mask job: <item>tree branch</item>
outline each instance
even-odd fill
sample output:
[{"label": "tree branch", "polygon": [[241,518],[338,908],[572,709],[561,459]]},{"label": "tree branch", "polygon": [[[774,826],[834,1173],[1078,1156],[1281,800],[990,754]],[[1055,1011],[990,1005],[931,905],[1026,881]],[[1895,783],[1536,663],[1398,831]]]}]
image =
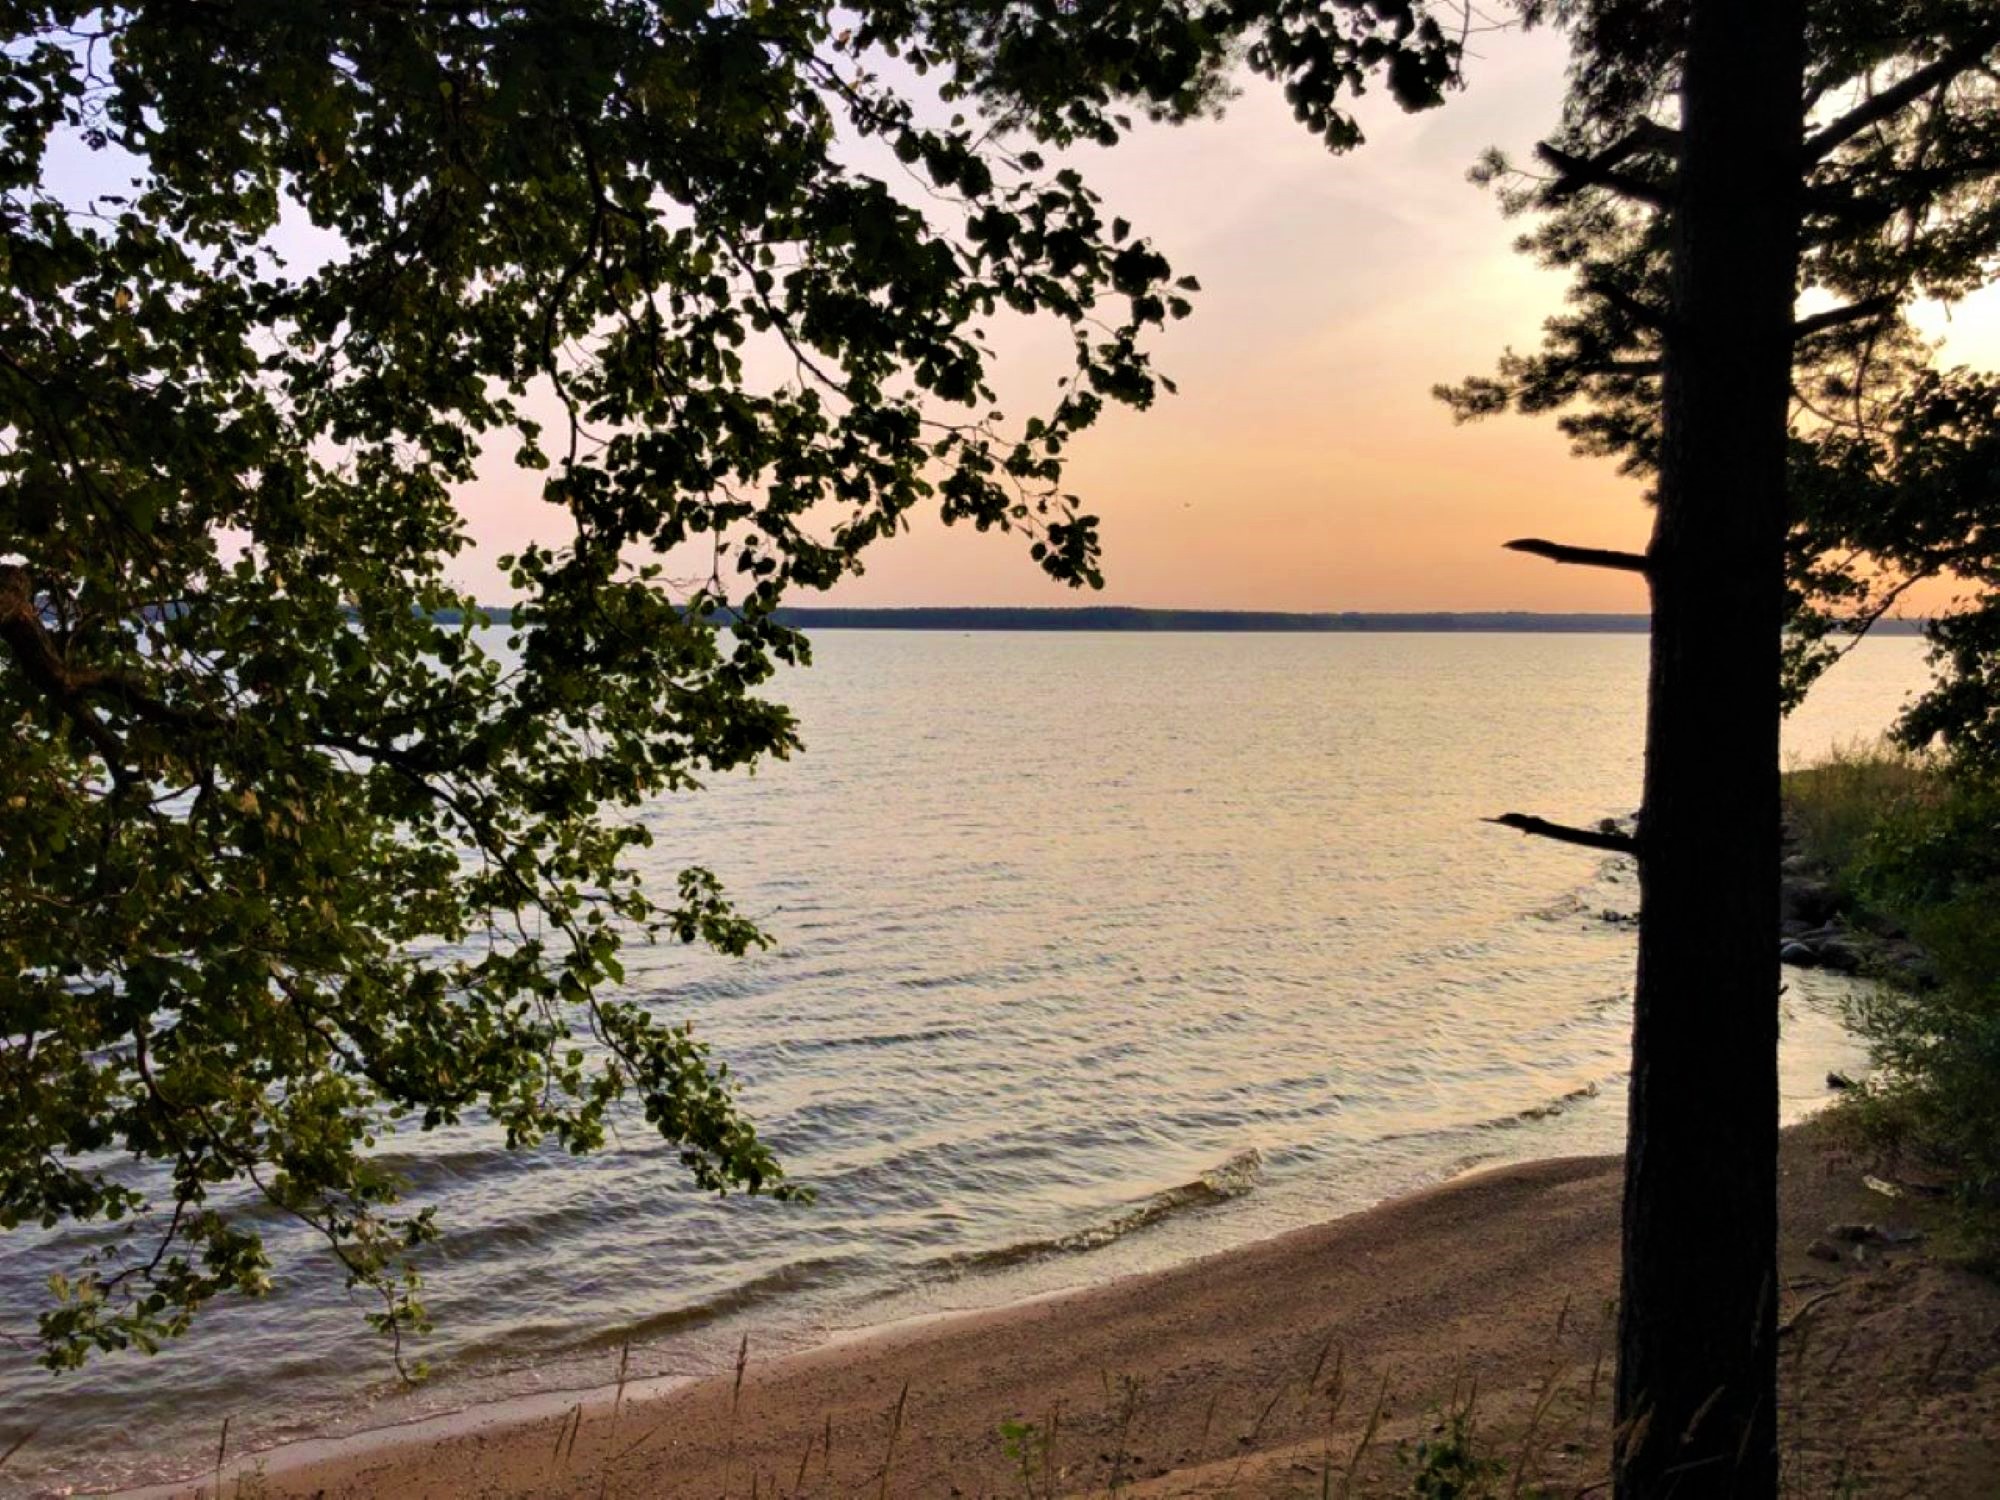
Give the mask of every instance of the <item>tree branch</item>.
[{"label": "tree branch", "polygon": [[1897,298],[1884,295],[1865,299],[1850,305],[1831,309],[1797,320],[1793,326],[1793,336],[1796,341],[1854,322],[1865,320],[1893,310],[1897,305]]},{"label": "tree branch", "polygon": [[1561,174],[1549,194],[1558,199],[1570,197],[1588,187],[1603,186],[1625,197],[1662,210],[1672,209],[1674,198],[1670,191],[1658,185],[1616,170],[1616,163],[1623,160],[1639,148],[1625,144],[1633,139],[1628,136],[1625,141],[1591,158],[1577,157],[1545,141],[1534,148],[1537,156]]},{"label": "tree branch", "polygon": [[1523,834],[1605,851],[1631,855],[1638,853],[1637,839],[1629,835],[1613,831],[1585,829],[1557,823],[1522,813],[1507,813],[1481,821],[1518,830]]},{"label": "tree branch", "polygon": [[86,704],[73,673],[69,670],[44,624],[35,599],[33,580],[27,568],[19,565],[0,565],[0,638],[25,678],[81,732],[96,750],[115,779],[126,775],[122,743]]},{"label": "tree branch", "polygon": [[1670,323],[1668,314],[1615,282],[1601,272],[1586,271],[1581,280],[1585,290],[1607,301],[1635,324],[1663,334],[1668,331]]},{"label": "tree branch", "polygon": [[1649,559],[1643,554],[1607,549],[1577,547],[1537,538],[1520,538],[1503,543],[1504,549],[1541,557],[1562,564],[1592,566],[1643,573],[1649,570]]},{"label": "tree branch", "polygon": [[1804,143],[1803,153],[1806,163],[1816,163],[1858,133],[1889,118],[1927,92],[1977,65],[2000,41],[2000,30],[1989,30],[1966,45],[1945,54],[1894,85],[1875,94],[1847,114],[1810,136]]}]

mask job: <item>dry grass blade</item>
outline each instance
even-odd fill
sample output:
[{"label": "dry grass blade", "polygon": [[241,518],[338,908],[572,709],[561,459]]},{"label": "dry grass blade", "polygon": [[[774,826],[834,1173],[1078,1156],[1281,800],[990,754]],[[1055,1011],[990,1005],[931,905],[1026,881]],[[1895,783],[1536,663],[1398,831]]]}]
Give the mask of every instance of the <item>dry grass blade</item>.
[{"label": "dry grass blade", "polygon": [[1581,1446],[1587,1450],[1594,1424],[1595,1411],[1607,1347],[1606,1340],[1601,1331],[1589,1378],[1586,1397],[1584,1423],[1581,1438]]},{"label": "dry grass blade", "polygon": [[1300,1420],[1303,1421],[1309,1416],[1315,1391],[1328,1356],[1333,1351],[1333,1339],[1330,1334],[1319,1351],[1311,1371],[1306,1378],[1300,1412]]},{"label": "dry grass blade", "polygon": [[1726,1386],[1718,1386],[1700,1403],[1692,1414],[1679,1440],[1684,1448],[1694,1443],[1702,1423],[1727,1392]]},{"label": "dry grass blade", "polygon": [[722,1480],[722,1493],[726,1500],[732,1471],[740,1402],[747,1364],[747,1348],[748,1336],[746,1331],[740,1341],[735,1363]]},{"label": "dry grass blade", "polygon": [[620,1413],[627,1380],[630,1349],[629,1336],[621,1346],[610,1424],[605,1440],[605,1458],[601,1470],[598,1500],[604,1500],[608,1490],[609,1475],[614,1456],[613,1452]]},{"label": "dry grass blade", "polygon": [[814,1445],[814,1436],[809,1432],[795,1479],[794,1495],[803,1495],[807,1469]]},{"label": "dry grass blade", "polygon": [[1782,1338],[1795,1331],[1806,1317],[1817,1307],[1847,1290],[1846,1285],[1840,1285],[1806,1299],[1797,1309],[1778,1326],[1777,1335]]},{"label": "dry grass blade", "polygon": [[1058,1472],[1055,1457],[1056,1442],[1060,1429],[1062,1403],[1059,1398],[1051,1408],[1047,1436],[1043,1449],[1044,1473],[1044,1494],[1047,1500],[1055,1500],[1055,1483]]},{"label": "dry grass blade", "polygon": [[[1124,1480],[1124,1468],[1129,1449],[1129,1436],[1142,1397],[1143,1385],[1137,1377],[1127,1375],[1119,1377],[1119,1385],[1122,1395],[1119,1424],[1108,1488],[1110,1495],[1116,1495]],[[1275,1405],[1278,1397],[1274,1397],[1271,1405]]]},{"label": "dry grass blade", "polygon": [[1336,1356],[1334,1369],[1327,1386],[1327,1411],[1322,1453],[1320,1500],[1331,1500],[1331,1491],[1333,1468],[1333,1438],[1345,1394],[1344,1351],[1343,1345]]},{"label": "dry grass blade", "polygon": [[1560,1386],[1562,1371],[1559,1367],[1551,1370],[1526,1427],[1513,1467],[1513,1474],[1508,1493],[1508,1500],[1517,1500],[1533,1466],[1533,1443],[1540,1427],[1552,1405]]},{"label": "dry grass blade", "polygon": [[909,1386],[907,1379],[903,1384],[893,1412],[882,1469],[879,1493],[880,1500],[886,1500],[888,1493],[896,1445],[901,1430]]},{"label": "dry grass blade", "polygon": [[1265,1405],[1251,1431],[1240,1445],[1241,1451],[1225,1485],[1225,1493],[1233,1493],[1236,1488],[1236,1482],[1244,1465],[1255,1450],[1257,1441],[1261,1436],[1268,1419],[1283,1395],[1282,1386]]},{"label": "dry grass blade", "polygon": [[1763,1398],[1761,1395],[1752,1408],[1751,1418],[1744,1422],[1742,1435],[1737,1446],[1734,1461],[1734,1471],[1739,1474],[1743,1472],[1752,1439],[1757,1430],[1756,1416],[1761,1412]]},{"label": "dry grass blade", "polygon": [[1219,1390],[1211,1393],[1211,1398],[1207,1406],[1196,1451],[1205,1452],[1220,1394]]},{"label": "dry grass blade", "polygon": [[1648,1405],[1633,1417],[1615,1427],[1612,1434],[1612,1468],[1614,1476],[1624,1471],[1628,1455],[1636,1452],[1644,1445],[1652,1425],[1652,1409]]},{"label": "dry grass blade", "polygon": [[1386,1407],[1386,1400],[1389,1380],[1386,1372],[1383,1377],[1376,1402],[1361,1436],[1350,1458],[1343,1475],[1341,1493],[1344,1499],[1351,1495],[1353,1484],[1364,1456],[1378,1432]]},{"label": "dry grass blade", "polygon": [[1953,1338],[1952,1333],[1947,1329],[1927,1366],[1914,1392],[1915,1398],[1919,1400],[1930,1393],[1938,1374],[1952,1346]]},{"label": "dry grass blade", "polygon": [[4,1468],[7,1463],[33,1439],[40,1428],[31,1428],[13,1441],[0,1456],[0,1468]]}]

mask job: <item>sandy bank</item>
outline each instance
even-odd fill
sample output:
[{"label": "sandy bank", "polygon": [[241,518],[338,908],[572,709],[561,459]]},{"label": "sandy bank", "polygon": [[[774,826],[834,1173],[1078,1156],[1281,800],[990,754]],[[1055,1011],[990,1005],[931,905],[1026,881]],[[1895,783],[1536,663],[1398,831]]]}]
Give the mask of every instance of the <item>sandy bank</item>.
[{"label": "sandy bank", "polygon": [[[1485,1443],[1510,1460],[1525,1457],[1562,1494],[1604,1477],[1610,1307],[1615,1284],[1619,1162],[1585,1157],[1490,1171],[1251,1247],[1059,1298],[904,1328],[762,1366],[752,1354],[739,1388],[727,1377],[619,1405],[605,1397],[543,1419],[399,1444],[311,1465],[242,1472],[243,1495],[350,1497],[849,1495],[965,1496],[1121,1489],[1152,1494],[1335,1494],[1352,1466],[1354,1494],[1406,1490],[1410,1475],[1394,1447],[1431,1430],[1436,1412],[1477,1385],[1476,1417]],[[1871,1194],[1821,1126],[1788,1131],[1784,1149],[1785,1278],[1788,1466],[1798,1495],[1832,1494],[1845,1473],[1867,1494],[1994,1496],[2000,1484],[2000,1287],[1913,1248],[1828,1263],[1805,1252],[1837,1221],[1914,1222],[1912,1206]],[[1053,1443],[1028,1438],[1028,1477],[1000,1431],[1007,1422],[1033,1422]],[[1384,1408],[1375,1436],[1355,1457],[1378,1399]]]}]

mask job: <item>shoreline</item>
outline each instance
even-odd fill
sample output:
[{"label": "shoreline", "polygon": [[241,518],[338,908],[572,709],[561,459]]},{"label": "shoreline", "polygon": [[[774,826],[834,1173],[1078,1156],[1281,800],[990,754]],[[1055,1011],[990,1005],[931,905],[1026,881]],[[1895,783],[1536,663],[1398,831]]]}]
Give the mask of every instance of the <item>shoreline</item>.
[{"label": "shoreline", "polygon": [[[1597,1179],[1618,1169],[1617,1157],[1550,1157],[1468,1170],[1361,1210],[1170,1266],[1127,1274],[1099,1284],[1033,1294],[988,1308],[919,1313],[880,1324],[838,1331],[825,1342],[760,1364],[752,1355],[743,1373],[745,1391],[822,1376],[824,1366],[850,1365],[867,1386],[881,1383],[871,1367],[910,1356],[959,1358],[958,1345],[1042,1334],[1055,1317],[1093,1325],[1126,1319],[1133,1305],[1148,1303],[1183,1283],[1240,1282],[1249,1261],[1296,1261],[1307,1243],[1367,1230],[1371,1246],[1407,1213],[1426,1210],[1434,1198],[1453,1219],[1476,1215],[1492,1196],[1511,1199],[1525,1187],[1531,1194],[1545,1182]],[[583,1413],[577,1445],[588,1453],[597,1426],[619,1405],[619,1424],[635,1439],[677,1398],[709,1397],[734,1384],[730,1375],[656,1377],[627,1384],[621,1403],[614,1382],[514,1396],[335,1437],[309,1437],[229,1458],[222,1467],[225,1493],[257,1474],[271,1496],[428,1493],[539,1494],[552,1474],[514,1476],[457,1467],[462,1450],[537,1449],[552,1457],[558,1433],[568,1462],[568,1430]],[[214,1477],[203,1474],[130,1488],[88,1492],[105,1500],[211,1500]],[[412,1490],[418,1470],[439,1457],[450,1463],[455,1483],[498,1484],[500,1488]]]},{"label": "shoreline", "polygon": [[[1531,1143],[1506,1136],[1414,1175],[1355,1191],[1323,1188],[1318,1195],[1347,1198],[1320,1206],[1318,1215],[1282,1211],[1247,1238],[1238,1232],[1206,1233],[1198,1226],[1235,1209],[1237,1200],[1202,1204],[1191,1220],[1170,1216],[1179,1251],[1162,1256],[1138,1248],[1153,1243],[1158,1225],[1082,1256],[1040,1255],[974,1278],[989,1289],[966,1296],[932,1297],[921,1280],[862,1300],[815,1316],[743,1321],[713,1331],[699,1357],[659,1360],[657,1348],[635,1340],[625,1402],[654,1398],[726,1374],[747,1324],[751,1365],[860,1345],[901,1330],[987,1317],[1050,1300],[1091,1297],[1109,1288],[1241,1254],[1288,1236],[1322,1230],[1483,1175],[1519,1170],[1558,1160],[1617,1161],[1602,1152],[1602,1130],[1571,1128],[1570,1107],[1584,1101],[1600,1112],[1608,1105],[1593,1092],[1587,1102],[1570,1095],[1471,1127],[1473,1132],[1560,1120],[1565,1128]],[[339,1412],[321,1420],[292,1420],[276,1433],[237,1420],[228,1436],[225,1494],[242,1475],[249,1495],[259,1482],[330,1465],[348,1467],[364,1457],[415,1445],[436,1446],[467,1435],[566,1420],[580,1401],[588,1412],[612,1404],[620,1349],[615,1339],[597,1345],[604,1359],[579,1360],[559,1352],[552,1364],[516,1363],[516,1370],[536,1372],[507,1389],[457,1371],[430,1385],[399,1393],[394,1406],[360,1417]],[[145,1478],[128,1462],[122,1474],[73,1475],[32,1465],[33,1476],[0,1474],[0,1495],[89,1495],[104,1500],[166,1500],[211,1494],[221,1413],[211,1404],[195,1420],[201,1437],[181,1442],[171,1458],[156,1453]],[[1818,1081],[1833,1063],[1813,1052],[1800,1065],[1815,1091],[1786,1093],[1782,1118],[1794,1123],[1809,1119],[1830,1101]],[[1320,1177],[1324,1184],[1349,1183],[1338,1174]]]},{"label": "shoreline", "polygon": [[[1482,1170],[1338,1218],[1179,1265],[984,1311],[938,1314],[865,1330],[725,1376],[536,1395],[534,1413],[505,1402],[346,1438],[293,1444],[225,1464],[224,1491],[271,1496],[595,1496],[757,1493],[934,1495],[1021,1492],[1025,1462],[1034,1490],[1173,1494],[1318,1492],[1325,1465],[1354,1448],[1379,1391],[1383,1410],[1353,1463],[1360,1494],[1396,1478],[1395,1441],[1413,1439],[1476,1375],[1482,1428],[1573,1435],[1537,1457],[1547,1479],[1588,1483],[1603,1460],[1610,1297],[1615,1290],[1620,1159],[1572,1156]],[[1788,1128],[1783,1147],[1785,1315],[1828,1320],[1865,1299],[1822,1295],[1871,1285],[1889,1317],[2000,1332],[2000,1288],[1914,1251],[1830,1267],[1805,1248],[1834,1219],[1912,1217],[1914,1206],[1869,1194],[1825,1125]],[[1917,1493],[1953,1496],[2000,1459],[2000,1354],[1993,1338],[1962,1340],[1959,1414],[1898,1412],[1883,1432],[1920,1431],[1931,1464]],[[151,1497],[212,1497],[212,1476],[118,1494]],[[1853,1412],[1835,1412],[1823,1447],[1856,1430]],[[1864,1371],[1871,1393],[1887,1377]]]}]

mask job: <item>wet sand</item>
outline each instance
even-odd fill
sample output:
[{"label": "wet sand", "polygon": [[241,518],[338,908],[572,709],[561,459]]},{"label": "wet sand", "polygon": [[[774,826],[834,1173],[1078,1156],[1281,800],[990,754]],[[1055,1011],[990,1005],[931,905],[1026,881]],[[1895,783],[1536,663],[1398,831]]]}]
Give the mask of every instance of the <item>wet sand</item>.
[{"label": "wet sand", "polygon": [[[1410,1447],[1469,1400],[1482,1446],[1566,1495],[1606,1478],[1611,1304],[1616,1278],[1619,1160],[1577,1157],[1492,1170],[1253,1246],[1060,1297],[891,1329],[765,1365],[751,1352],[744,1372],[637,1399],[606,1390],[534,1419],[398,1439],[298,1464],[281,1451],[225,1471],[223,1494],[343,1497],[981,1496],[1118,1491],[1149,1495],[1407,1493]],[[1786,1132],[1783,1161],[1786,1465],[1793,1492],[1992,1497],[2000,1470],[2000,1287],[1915,1245],[1826,1261],[1806,1252],[1835,1222],[1921,1223],[1916,1199],[1889,1200],[1860,1185],[1872,1164],[1845,1152],[1817,1122]],[[211,1496],[210,1480],[171,1493]]]}]

